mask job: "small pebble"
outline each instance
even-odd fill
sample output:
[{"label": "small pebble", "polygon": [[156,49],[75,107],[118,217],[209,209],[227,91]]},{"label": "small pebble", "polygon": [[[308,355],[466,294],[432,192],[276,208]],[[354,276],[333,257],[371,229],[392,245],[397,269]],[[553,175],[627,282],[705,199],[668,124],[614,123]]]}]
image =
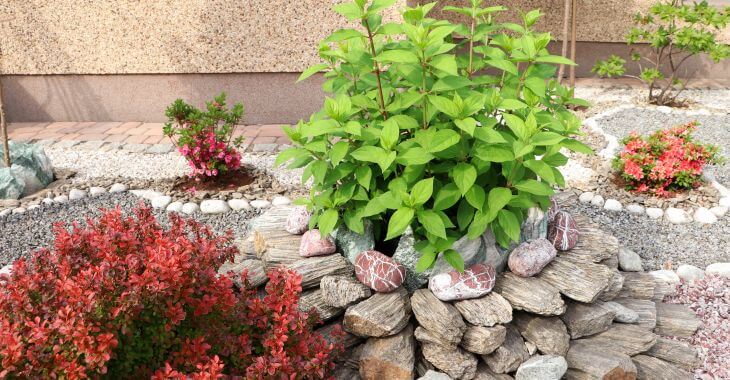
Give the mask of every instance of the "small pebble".
[{"label": "small pebble", "polygon": [[42,203],[47,204],[51,204],[53,203],[53,199],[49,198],[44,198],[42,201]]},{"label": "small pebble", "polygon": [[605,202],[603,197],[601,195],[597,195],[593,197],[591,201],[591,204],[598,207],[602,207],[603,206]]},{"label": "small pebble", "polygon": [[153,208],[161,209],[165,209],[172,201],[172,197],[163,195],[154,198],[151,200],[151,204]]},{"label": "small pebble", "polygon": [[663,209],[657,208],[646,208],[646,213],[650,218],[655,219],[659,219],[663,217],[664,213]]},{"label": "small pebble", "polygon": [[606,200],[603,207],[607,210],[612,211],[621,211],[623,208],[622,204],[617,200],[613,199],[610,199]]},{"label": "small pebble", "polygon": [[272,205],[275,206],[280,206],[287,205],[291,203],[291,201],[288,197],[280,196],[275,196],[271,202]]},{"label": "small pebble", "polygon": [[126,191],[128,189],[127,185],[120,183],[114,183],[110,188],[109,192],[113,193],[117,193]]},{"label": "small pebble", "polygon": [[169,203],[166,208],[165,207],[166,212],[171,213],[169,212],[182,213],[183,203],[179,201]]},{"label": "small pebble", "polygon": [[251,210],[252,208],[248,201],[244,199],[239,199],[236,198],[228,200],[228,205],[231,209],[235,211],[246,210]]},{"label": "small pebble", "polygon": [[77,200],[85,198],[87,195],[86,191],[85,191],[78,189],[71,189],[68,196],[68,199],[73,200]]},{"label": "small pebble", "polygon": [[196,203],[190,202],[183,204],[181,211],[185,214],[190,215],[196,213],[200,211],[200,206]]},{"label": "small pebble", "polygon": [[265,200],[257,199],[250,202],[250,205],[255,209],[262,209],[267,208],[271,206],[271,202],[267,200]]},{"label": "small pebble", "polygon": [[587,203],[591,202],[594,197],[594,193],[592,192],[583,192],[579,197],[579,201],[582,203]]},{"label": "small pebble", "polygon": [[89,194],[92,196],[98,196],[98,195],[106,193],[107,191],[105,188],[101,187],[91,187],[89,190]]}]

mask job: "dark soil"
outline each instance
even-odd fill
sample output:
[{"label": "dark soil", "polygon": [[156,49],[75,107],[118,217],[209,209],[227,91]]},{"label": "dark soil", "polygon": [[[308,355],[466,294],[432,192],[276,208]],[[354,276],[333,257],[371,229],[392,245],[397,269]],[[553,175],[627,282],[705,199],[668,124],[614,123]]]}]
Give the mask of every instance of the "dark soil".
[{"label": "dark soil", "polygon": [[236,170],[226,172],[213,178],[206,180],[198,180],[188,177],[183,177],[179,178],[172,188],[173,190],[186,191],[193,189],[200,191],[217,192],[227,190],[235,190],[242,186],[253,183],[255,179],[255,171],[248,167],[244,166]]}]

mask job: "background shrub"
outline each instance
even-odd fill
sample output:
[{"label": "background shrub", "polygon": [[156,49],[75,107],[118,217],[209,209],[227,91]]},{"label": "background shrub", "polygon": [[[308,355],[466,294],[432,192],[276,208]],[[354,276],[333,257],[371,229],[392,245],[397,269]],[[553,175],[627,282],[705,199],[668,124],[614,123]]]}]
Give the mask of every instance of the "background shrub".
[{"label": "background shrub", "polygon": [[178,98],[166,111],[167,122],[163,130],[165,135],[171,138],[181,154],[187,159],[192,171],[190,176],[200,179],[215,177],[222,173],[240,168],[241,155],[237,150],[244,141],[243,137],[232,138],[235,129],[243,117],[244,109],[242,104],[237,103],[229,111],[226,105],[226,94],[222,93],[212,101],[206,103],[206,110],[200,110]]},{"label": "background shrub", "polygon": [[413,227],[421,257],[418,268],[425,269],[441,254],[454,266],[461,269],[464,261],[450,245],[464,235],[475,238],[491,228],[502,247],[519,240],[520,226],[528,208],[537,205],[547,208],[553,185],[564,185],[563,177],[556,167],[566,164],[568,158],[559,151],[563,148],[590,153],[588,147],[569,137],[577,134],[581,123],[565,106],[586,104],[553,79],[557,64],[574,64],[563,57],[550,55],[546,48],[552,37],[547,33],[536,33],[531,29],[541,15],[538,10],[524,14],[521,25],[497,22],[494,15],[506,9],[500,6],[481,8],[481,0],[472,0],[468,8],[444,7],[466,16],[467,24],[456,24],[427,17],[435,2],[404,10],[402,23],[382,23],[381,11],[394,3],[390,0],[357,0],[335,6],[334,10],[363,28],[337,30],[321,43],[319,53],[324,62],[304,72],[301,79],[326,69],[324,90],[334,95],[326,99],[323,109],[292,128],[284,129],[296,146],[279,154],[278,163],[291,161],[290,168],[304,167],[303,181],[313,179],[311,198],[301,201],[315,212],[311,220],[325,235],[344,222],[351,230],[363,233],[363,220],[371,219],[380,240],[398,238],[408,226]]},{"label": "background shrub", "polygon": [[670,196],[674,190],[695,188],[701,184],[703,166],[709,163],[719,163],[718,148],[709,144],[705,145],[697,143],[692,139],[692,133],[698,128],[696,121],[688,124],[654,132],[647,139],[633,132],[622,141],[624,148],[613,161],[613,166],[627,183],[627,189],[650,193],[659,196]]},{"label": "background shrub", "polygon": [[0,377],[23,378],[79,378],[104,376],[115,379],[162,378],[187,378],[188,373],[203,378],[216,378],[214,374],[231,374],[253,379],[268,378],[323,378],[332,368],[333,346],[311,330],[317,317],[297,310],[301,279],[295,273],[282,270],[272,272],[263,297],[258,297],[255,290],[234,291],[229,276],[217,276],[218,267],[237,252],[230,244],[230,236],[219,236],[196,222],[171,215],[171,227],[165,230],[156,222],[148,207],[137,209],[135,217],[123,217],[119,210],[107,211],[97,220],[89,220],[85,226],[75,225],[72,231],[55,226],[55,244],[52,250],[45,249],[15,263],[11,277],[0,289],[0,358],[3,367]]}]

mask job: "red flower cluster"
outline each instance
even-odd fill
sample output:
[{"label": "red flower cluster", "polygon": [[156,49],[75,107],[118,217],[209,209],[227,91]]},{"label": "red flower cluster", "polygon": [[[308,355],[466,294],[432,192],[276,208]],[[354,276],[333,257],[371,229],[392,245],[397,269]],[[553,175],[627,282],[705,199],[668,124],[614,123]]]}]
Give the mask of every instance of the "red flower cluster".
[{"label": "red flower cluster", "polygon": [[228,146],[227,142],[217,138],[214,128],[210,128],[199,132],[191,134],[186,143],[177,149],[188,161],[188,163],[192,170],[192,176],[197,178],[206,177],[214,177],[223,171],[234,170],[240,168],[241,160],[241,154],[234,148]]},{"label": "red flower cluster", "polygon": [[654,132],[646,139],[633,132],[622,141],[625,146],[622,152],[614,159],[613,166],[627,183],[627,189],[650,193],[663,197],[672,195],[674,190],[694,188],[700,185],[702,171],[705,164],[720,162],[716,146],[699,144],[693,141],[691,134],[699,126],[695,121],[688,124]]},{"label": "red flower cluster", "polygon": [[220,236],[196,222],[172,215],[169,229],[161,228],[148,208],[140,207],[133,217],[124,217],[120,210],[105,211],[98,220],[88,220],[85,225],[74,224],[72,230],[56,224],[54,248],[36,251],[30,258],[17,260],[10,276],[0,279],[0,378],[95,378],[103,375],[111,378],[212,379],[228,376],[251,379],[274,378],[325,378],[333,368],[333,359],[340,348],[312,330],[318,317],[297,310],[301,279],[296,273],[282,269],[270,272],[265,297],[259,297],[254,289],[233,290],[231,276],[217,276],[217,269],[237,252],[230,242],[230,235]]}]

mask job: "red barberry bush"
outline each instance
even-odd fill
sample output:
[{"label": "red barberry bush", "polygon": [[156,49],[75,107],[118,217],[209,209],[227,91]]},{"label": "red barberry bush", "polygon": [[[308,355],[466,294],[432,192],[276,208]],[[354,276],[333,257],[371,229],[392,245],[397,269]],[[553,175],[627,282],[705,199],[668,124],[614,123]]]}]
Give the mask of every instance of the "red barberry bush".
[{"label": "red barberry bush", "polygon": [[696,188],[702,183],[702,170],[706,164],[721,163],[717,147],[709,144],[701,144],[694,141],[692,135],[698,125],[696,121],[687,124],[654,132],[647,139],[633,132],[622,141],[624,148],[613,161],[613,167],[626,182],[627,189],[643,193],[648,193],[663,197],[670,196],[677,190]]},{"label": "red barberry bush", "polygon": [[217,270],[238,251],[231,244],[231,234],[218,235],[199,223],[172,215],[169,229],[164,228],[156,221],[149,208],[143,206],[134,211],[134,216],[123,216],[120,210],[104,211],[98,219],[67,229],[60,225],[54,227],[55,240],[53,248],[38,250],[28,259],[16,260],[11,276],[0,281],[0,378],[95,378],[132,379],[149,378],[212,379],[230,376],[252,379],[275,378],[324,378],[329,376],[339,347],[311,329],[318,321],[316,315],[300,312],[297,307],[302,277],[285,269],[271,271],[263,297],[253,289],[233,290],[231,275],[217,276]]}]

